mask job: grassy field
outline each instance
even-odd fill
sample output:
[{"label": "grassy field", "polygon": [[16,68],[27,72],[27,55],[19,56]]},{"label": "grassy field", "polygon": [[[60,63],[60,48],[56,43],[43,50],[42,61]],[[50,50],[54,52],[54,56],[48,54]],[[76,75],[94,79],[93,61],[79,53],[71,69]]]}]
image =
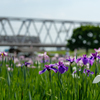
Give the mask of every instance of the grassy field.
[{"label": "grassy field", "polygon": [[[64,50],[59,50],[61,51],[46,51],[48,55],[53,55],[57,53],[60,55],[66,55],[66,52],[68,51]],[[81,55],[86,54],[86,50],[84,49],[81,49],[77,50],[77,56],[83,56]],[[88,55],[90,55],[91,52],[94,53],[94,50],[93,49],[89,49]],[[70,56],[74,56],[74,51],[69,51]],[[39,52],[42,53],[44,52]]]},{"label": "grassy field", "polygon": [[[75,63],[72,64],[72,66],[67,66],[70,68],[66,72],[62,74],[58,72],[56,74],[55,72],[51,70],[50,73],[48,70],[42,74],[39,74],[39,71],[43,70],[44,65],[47,64],[53,64],[57,62],[51,62],[51,61],[44,64],[45,63],[41,63],[34,61],[33,60],[33,65],[37,68],[29,68],[24,65],[23,67],[17,67],[13,59],[7,60],[9,61],[4,60],[0,62],[0,100],[100,100],[100,94],[99,96],[100,88],[100,83],[94,84],[92,82],[96,75],[98,75],[100,72],[100,64],[97,60],[91,67],[90,70],[94,72],[94,74],[93,75],[89,74],[89,76],[81,71],[79,71],[77,70],[76,77],[74,76],[73,78],[72,73],[74,72],[71,72],[70,67],[77,67],[77,69],[85,68],[86,68],[85,64],[82,68]],[[95,71],[96,67],[98,67],[97,74],[95,75]],[[13,69],[14,70],[8,70],[8,67],[9,67]],[[20,62],[23,63],[24,63],[24,61]],[[7,65],[9,66],[7,67],[6,67]]]}]

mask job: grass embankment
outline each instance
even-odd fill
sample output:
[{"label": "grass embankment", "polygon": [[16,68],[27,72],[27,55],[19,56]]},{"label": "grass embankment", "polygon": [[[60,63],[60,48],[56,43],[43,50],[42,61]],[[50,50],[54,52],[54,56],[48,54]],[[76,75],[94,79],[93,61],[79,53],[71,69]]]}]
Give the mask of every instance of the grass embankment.
[{"label": "grass embankment", "polygon": [[[66,52],[66,50],[62,50],[58,51],[46,51],[48,55],[54,56],[56,53],[60,55],[66,55],[67,50]],[[84,49],[81,49],[77,50],[77,56],[81,56],[85,54],[86,54],[86,50]],[[92,54],[91,53],[91,52],[94,53],[95,51],[93,49],[89,49],[87,56],[88,55]],[[74,56],[74,51],[69,51],[69,55],[71,56]],[[39,53],[44,53],[42,52],[41,52]]]},{"label": "grass embankment", "polygon": [[[39,71],[43,70],[44,64],[40,63],[41,64],[37,63],[37,65],[33,60],[34,64],[33,65],[37,68],[31,69],[33,68],[28,68],[24,66],[22,67],[16,67],[16,64],[13,63],[13,60],[9,60],[8,62],[5,61],[1,62],[2,64],[0,67],[0,100],[100,100],[100,93],[99,95],[100,89],[100,83],[96,84],[94,84],[92,83],[95,76],[95,74],[91,75],[91,73],[89,76],[80,71],[77,72],[78,77],[74,78],[73,79],[72,74],[70,70],[70,66],[69,65],[69,70],[63,74],[58,73],[60,72],[55,73],[51,70],[50,78],[49,76],[49,72],[47,71],[40,75],[39,76]],[[96,69],[95,62],[92,67],[89,69],[94,72],[95,72],[95,67]],[[13,71],[8,71],[6,65],[7,64],[9,65],[9,67],[13,68]],[[97,61],[97,65],[99,69],[97,73],[98,75],[100,70],[100,65]],[[80,67],[75,64],[71,66],[73,67],[75,66],[78,68],[82,68]],[[54,63],[56,62],[52,62],[50,63]],[[86,68],[85,66],[82,67]],[[48,64],[50,64],[49,62]]]}]

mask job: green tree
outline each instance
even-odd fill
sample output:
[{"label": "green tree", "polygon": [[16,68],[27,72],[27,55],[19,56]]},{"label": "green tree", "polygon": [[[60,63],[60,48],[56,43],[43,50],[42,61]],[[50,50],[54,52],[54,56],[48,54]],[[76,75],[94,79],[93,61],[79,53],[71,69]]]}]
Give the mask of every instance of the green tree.
[{"label": "green tree", "polygon": [[85,26],[81,26],[73,30],[73,34],[72,37],[68,40],[67,47],[71,49],[69,50],[73,50],[77,48],[77,49],[81,48],[85,48],[87,53],[88,53],[88,49],[92,49],[100,47],[100,27],[98,26],[87,25]]}]

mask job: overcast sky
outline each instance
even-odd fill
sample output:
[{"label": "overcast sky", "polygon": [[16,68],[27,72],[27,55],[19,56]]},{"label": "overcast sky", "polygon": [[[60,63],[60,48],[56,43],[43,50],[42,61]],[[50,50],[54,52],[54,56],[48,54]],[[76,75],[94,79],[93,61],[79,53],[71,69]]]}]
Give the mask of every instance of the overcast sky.
[{"label": "overcast sky", "polygon": [[91,21],[100,21],[100,12],[99,14],[100,6],[100,0],[0,0],[0,16],[2,16],[9,17],[7,16],[14,17],[21,17],[38,18],[57,19],[74,20]]},{"label": "overcast sky", "polygon": [[[0,0],[0,17],[20,17],[33,18],[54,19],[71,20],[88,21],[93,21],[100,22],[100,11],[99,13],[100,7],[100,0]],[[1,46],[0,48],[1,50]]]}]

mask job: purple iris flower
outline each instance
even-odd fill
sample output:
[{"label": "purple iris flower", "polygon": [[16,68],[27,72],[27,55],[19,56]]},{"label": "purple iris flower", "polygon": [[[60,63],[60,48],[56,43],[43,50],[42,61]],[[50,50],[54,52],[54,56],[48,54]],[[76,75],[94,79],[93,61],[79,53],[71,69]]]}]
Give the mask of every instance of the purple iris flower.
[{"label": "purple iris flower", "polygon": [[45,63],[50,61],[49,60],[42,60],[41,63]]},{"label": "purple iris flower", "polygon": [[88,62],[88,57],[87,59],[86,55],[83,55],[82,60],[84,65],[86,65]]},{"label": "purple iris flower", "polygon": [[71,63],[73,63],[75,60],[75,58],[72,59],[69,57],[70,58],[65,60],[68,61]]},{"label": "purple iris flower", "polygon": [[100,59],[100,55],[97,54],[97,52],[93,53],[92,52],[92,56],[94,57],[95,60],[96,58]]},{"label": "purple iris flower", "polygon": [[42,71],[39,71],[39,74],[41,74],[45,72],[47,69],[48,71],[53,70],[56,74],[58,70],[59,69],[54,68],[55,65],[53,64],[49,64],[51,65],[45,65],[46,69],[45,67]]},{"label": "purple iris flower", "polygon": [[94,74],[94,72],[92,72],[88,69],[84,69],[83,74],[84,72],[86,75],[86,72],[89,77],[89,74]]},{"label": "purple iris flower", "polygon": [[[78,71],[74,71],[73,74],[74,74]],[[81,71],[81,69],[78,70]]]},{"label": "purple iris flower", "polygon": [[73,74],[74,74],[78,71],[74,71]]},{"label": "purple iris flower", "polygon": [[95,60],[97,57],[97,52],[93,53],[92,52],[92,56],[94,57]]},{"label": "purple iris flower", "polygon": [[8,56],[8,53],[4,52],[0,52],[0,56]]},{"label": "purple iris flower", "polygon": [[77,59],[76,58],[76,63],[77,63],[83,58],[81,57]]},{"label": "purple iris flower", "polygon": [[60,62],[59,60],[58,67],[58,71],[62,74],[66,71],[68,71],[68,67],[64,66],[63,62]]},{"label": "purple iris flower", "polygon": [[25,66],[30,65],[30,64],[31,63],[25,62]]},{"label": "purple iris flower", "polygon": [[89,59],[89,64],[92,66],[94,62],[94,57],[92,55]]},{"label": "purple iris flower", "polygon": [[27,62],[25,62],[25,63],[21,65],[21,67],[25,65],[26,67],[31,64]]},{"label": "purple iris flower", "polygon": [[97,58],[100,59],[100,55],[98,55]]}]

